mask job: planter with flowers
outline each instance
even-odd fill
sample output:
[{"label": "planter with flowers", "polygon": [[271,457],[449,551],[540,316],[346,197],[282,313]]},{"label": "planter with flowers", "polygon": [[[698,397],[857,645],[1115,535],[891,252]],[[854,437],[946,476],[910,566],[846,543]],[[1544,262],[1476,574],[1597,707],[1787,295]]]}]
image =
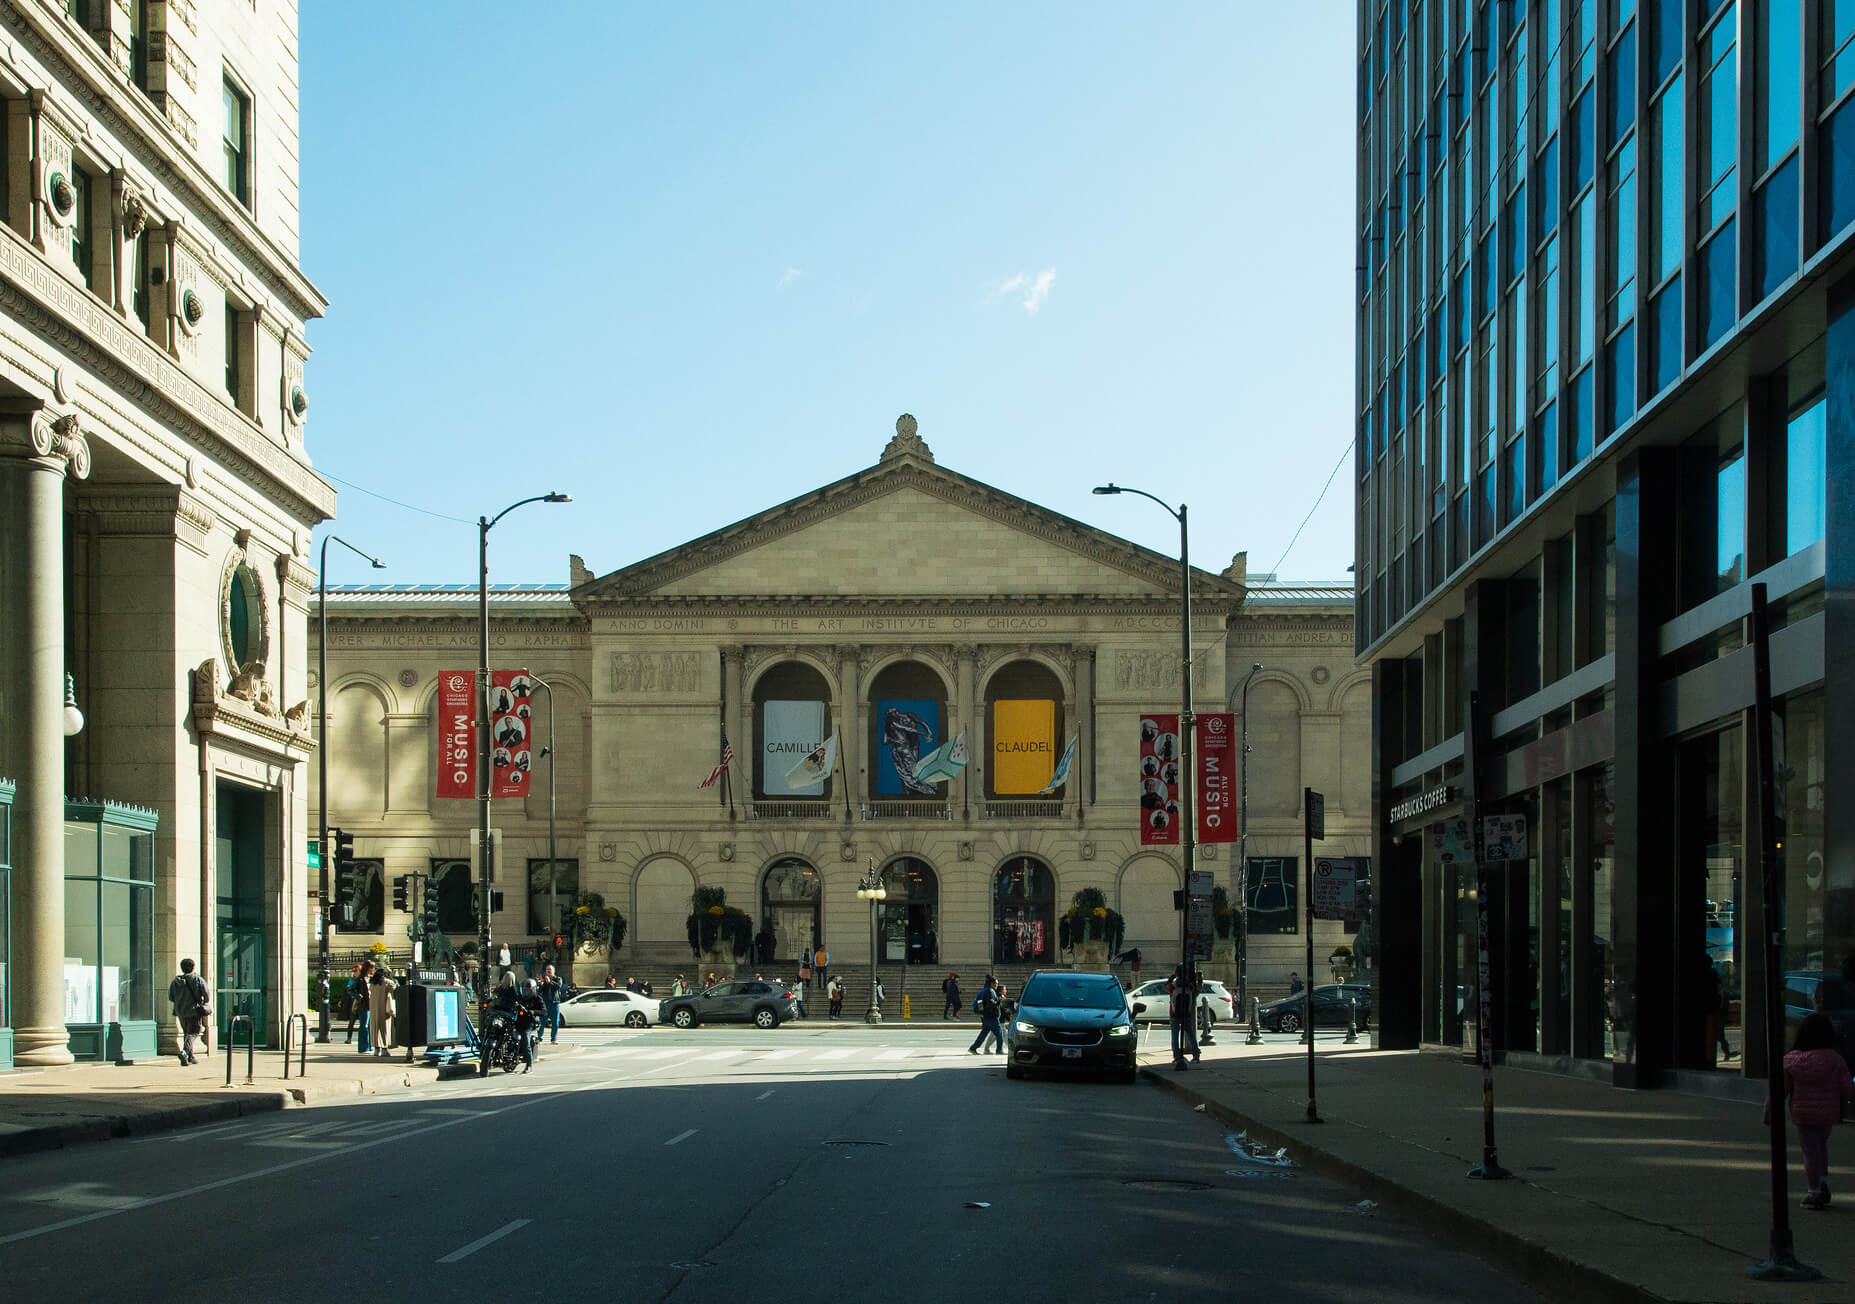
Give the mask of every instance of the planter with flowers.
[{"label": "planter with flowers", "polygon": [[686,922],[688,940],[693,953],[704,967],[712,967],[720,978],[731,977],[736,963],[745,960],[751,947],[753,931],[752,921],[745,912],[727,905],[725,888],[703,886],[696,889],[691,898],[691,913]]},{"label": "planter with flowers", "polygon": [[1333,981],[1337,983],[1345,983],[1351,980],[1356,970],[1356,961],[1353,951],[1349,946],[1342,944],[1335,948],[1328,960]]},{"label": "planter with flowers", "polygon": [[1085,888],[1075,894],[1070,907],[1058,921],[1058,939],[1060,948],[1074,951],[1075,963],[1086,966],[1105,966],[1111,956],[1121,951],[1125,933],[1125,921],[1121,915],[1107,906],[1105,895],[1097,888]]},{"label": "planter with flowers", "polygon": [[622,945],[627,929],[627,922],[617,908],[605,905],[601,894],[587,891],[575,897],[570,925],[570,942],[575,966],[582,962],[609,967],[612,954]]}]

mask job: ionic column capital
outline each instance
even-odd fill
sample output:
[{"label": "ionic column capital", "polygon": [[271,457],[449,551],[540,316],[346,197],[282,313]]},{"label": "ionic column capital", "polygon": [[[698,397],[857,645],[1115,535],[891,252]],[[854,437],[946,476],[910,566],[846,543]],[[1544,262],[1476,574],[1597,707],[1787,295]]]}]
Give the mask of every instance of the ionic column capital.
[{"label": "ionic column capital", "polygon": [[24,412],[0,413],[0,455],[47,460],[59,463],[58,470],[81,480],[88,478],[92,462],[89,444],[81,429],[81,420],[75,412],[52,416],[40,408]]}]

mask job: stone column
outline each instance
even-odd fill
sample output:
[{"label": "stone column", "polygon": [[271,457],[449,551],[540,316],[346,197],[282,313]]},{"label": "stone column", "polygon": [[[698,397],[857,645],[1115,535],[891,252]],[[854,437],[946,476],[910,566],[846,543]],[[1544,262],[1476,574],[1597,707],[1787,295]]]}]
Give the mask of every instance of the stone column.
[{"label": "stone column", "polygon": [[74,414],[50,418],[31,403],[0,406],[0,626],[7,634],[0,642],[0,771],[18,779],[13,818],[13,921],[15,1064],[48,1067],[72,1062],[64,1020],[63,957],[65,950],[63,831],[65,739],[63,731],[64,621],[63,485],[67,471],[81,479],[90,473],[90,452]]},{"label": "stone column", "polygon": [[721,648],[723,667],[722,679],[723,721],[727,736],[735,748],[736,760],[726,780],[730,802],[730,818],[736,818],[735,802],[752,802],[753,753],[751,742],[742,728],[743,710],[743,663],[744,649],[737,644]]},{"label": "stone column", "polygon": [[[969,757],[982,756],[987,742],[976,722],[980,714],[975,705],[976,663],[978,651],[976,645],[966,644],[955,648],[957,664],[957,698],[956,709],[961,727],[968,731],[967,752]],[[959,777],[958,787],[961,822],[970,822],[972,794],[970,787],[970,776],[974,771],[970,761]]]},{"label": "stone column", "polygon": [[864,649],[859,645],[839,645],[837,649],[837,692],[840,698],[834,705],[833,717],[841,721],[839,744],[841,767],[841,782],[845,784],[850,808],[854,810],[869,801],[869,784],[862,776],[863,744],[868,735],[862,697],[861,668]]},{"label": "stone column", "polygon": [[[1084,822],[1086,809],[1093,804],[1095,746],[1096,740],[1094,734],[1096,649],[1093,645],[1077,646],[1074,652],[1074,715],[1068,719],[1069,730],[1077,739],[1077,750],[1068,783],[1074,794],[1073,810],[1078,822]],[[1067,739],[1058,739],[1059,746],[1067,746]]]}]

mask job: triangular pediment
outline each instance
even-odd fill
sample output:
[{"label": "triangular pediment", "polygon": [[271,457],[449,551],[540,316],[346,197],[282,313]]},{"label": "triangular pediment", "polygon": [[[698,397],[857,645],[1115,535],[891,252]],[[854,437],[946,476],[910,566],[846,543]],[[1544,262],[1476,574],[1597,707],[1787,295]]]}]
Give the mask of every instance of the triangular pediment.
[{"label": "triangular pediment", "polygon": [[[683,545],[577,587],[574,601],[584,608],[648,598],[696,600],[746,596],[979,599],[1018,596],[1095,595],[1136,600],[1177,595],[1177,561],[939,466],[923,446],[898,452],[892,451],[877,465]],[[1218,576],[1195,571],[1193,586],[1208,598],[1239,602],[1242,586]]]}]

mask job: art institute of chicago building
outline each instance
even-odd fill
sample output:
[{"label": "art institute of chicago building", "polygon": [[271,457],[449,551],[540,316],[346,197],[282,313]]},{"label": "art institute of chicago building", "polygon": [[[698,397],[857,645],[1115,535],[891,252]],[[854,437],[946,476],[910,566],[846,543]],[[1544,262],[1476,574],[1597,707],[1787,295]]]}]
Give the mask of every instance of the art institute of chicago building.
[{"label": "art institute of chicago building", "polygon": [[[655,973],[692,966],[686,923],[695,887],[720,887],[770,938],[782,969],[821,939],[839,965],[867,965],[872,920],[855,887],[872,866],[886,877],[878,959],[976,971],[991,962],[1064,964],[1056,923],[1079,888],[1100,888],[1153,968],[1179,956],[1178,849],[1140,846],[1140,721],[1178,708],[1180,673],[1177,561],[941,467],[906,416],[875,465],[664,553],[598,576],[573,557],[571,584],[492,587],[492,665],[538,678],[527,740],[533,775],[527,798],[496,803],[503,901],[493,934],[516,943],[550,935],[578,893],[597,893],[630,924],[614,966]],[[1369,679],[1353,669],[1350,585],[1247,582],[1241,557],[1221,574],[1194,574],[1197,710],[1234,711],[1250,668],[1249,856],[1258,884],[1251,963],[1261,992],[1301,967],[1300,796],[1304,784],[1326,792],[1330,837],[1319,853],[1365,855],[1369,834]],[[470,885],[475,802],[436,797],[439,675],[477,664],[475,586],[331,587],[328,614],[330,821],[354,833],[366,880],[359,921],[336,946],[407,948],[404,916],[388,910],[384,882],[402,873],[432,874],[444,930],[460,943],[476,934]],[[920,783],[912,760],[963,734],[971,763],[950,782]],[[794,788],[793,766],[832,735],[839,747],[829,780]],[[1200,848],[1201,864],[1230,888],[1239,862],[1237,844]],[[557,807],[557,881],[548,872],[549,762]],[[736,755],[725,781],[703,788],[726,736]],[[1078,746],[1065,784],[1041,794],[1069,740]],[[1322,922],[1319,957],[1353,936]],[[907,983],[916,996],[939,982],[918,971]]]}]

